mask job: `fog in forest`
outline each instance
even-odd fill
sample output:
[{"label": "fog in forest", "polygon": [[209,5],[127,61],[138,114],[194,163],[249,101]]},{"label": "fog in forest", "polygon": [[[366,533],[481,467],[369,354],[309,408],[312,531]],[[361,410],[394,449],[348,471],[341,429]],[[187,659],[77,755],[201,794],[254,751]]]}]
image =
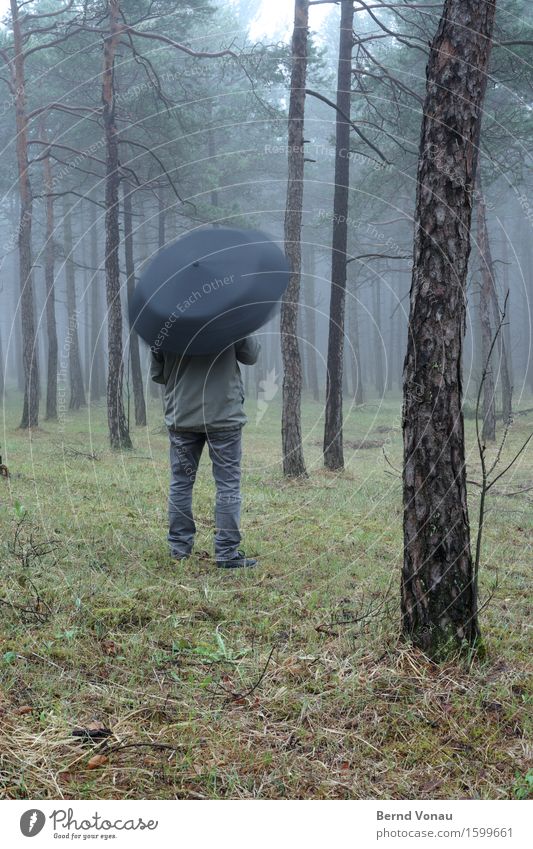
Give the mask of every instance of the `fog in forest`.
[{"label": "fog in forest", "polygon": [[[287,118],[290,32],[279,42],[257,37],[260,3],[185,4],[133,2],[123,5],[127,22],[212,53],[231,47],[233,54],[212,58],[192,57],[164,42],[140,38],[134,51],[121,45],[113,81],[120,167],[119,248],[125,403],[132,419],[133,399],[127,293],[147,261],[166,243],[199,226],[228,225],[265,230],[283,245],[287,171]],[[57,335],[58,407],[73,408],[105,399],[107,360],[105,141],[101,111],[102,42],[90,30],[106,4],[75,4],[62,18],[58,45],[29,52],[25,61],[28,171],[32,194],[31,251],[33,298],[21,298],[18,246],[21,211],[17,166],[16,91],[4,84],[0,127],[2,151],[0,226],[0,359],[7,398],[25,389],[21,321],[25,303],[32,303],[42,419],[46,416],[47,376],[54,367],[49,356]],[[402,38],[388,38],[372,12],[356,5],[350,146],[339,155],[350,160],[350,176],[343,388],[346,414],[353,414],[351,399],[358,404],[400,393],[407,336],[417,164],[427,45],[436,19],[431,11],[408,9]],[[531,83],[524,64],[506,48],[494,52],[483,121],[479,179],[475,193],[463,375],[466,403],[473,405],[482,370],[483,333],[492,334],[508,293],[504,328],[493,363],[499,409],[502,405],[502,363],[508,372],[514,399],[533,391],[531,344],[533,273],[531,229]],[[339,9],[333,6],[311,11],[312,50],[309,57],[305,127],[305,180],[302,229],[302,269],[299,326],[304,392],[323,401],[325,391],[334,214],[336,85]],[[278,383],[282,368],[278,317],[260,331],[263,348],[259,364],[247,373],[248,392],[254,395],[262,379]],[[512,35],[523,3],[512,3],[497,18],[500,35]],[[144,392],[157,394],[146,378],[147,347],[139,343]],[[130,260],[126,257],[127,201],[131,206]],[[22,36],[33,47],[42,47],[47,35]],[[0,39],[11,40],[11,18],[6,14]],[[383,10],[379,21],[388,28],[397,17]],[[23,33],[39,26],[39,20],[22,20]],[[50,3],[40,2],[31,7],[48,9]]]}]

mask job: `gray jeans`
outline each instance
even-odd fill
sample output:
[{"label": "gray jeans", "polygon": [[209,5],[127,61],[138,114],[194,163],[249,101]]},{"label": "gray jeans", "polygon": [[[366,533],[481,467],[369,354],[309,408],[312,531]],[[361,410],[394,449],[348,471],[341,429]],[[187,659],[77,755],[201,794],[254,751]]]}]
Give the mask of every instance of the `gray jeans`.
[{"label": "gray jeans", "polygon": [[192,512],[192,500],[193,486],[204,445],[207,441],[216,487],[215,516],[215,560],[227,560],[236,556],[241,537],[239,529],[241,505],[240,483],[241,473],[241,428],[214,431],[206,433],[169,431],[171,476],[169,500],[169,531],[168,538],[172,558],[187,556],[192,550],[196,528]]}]

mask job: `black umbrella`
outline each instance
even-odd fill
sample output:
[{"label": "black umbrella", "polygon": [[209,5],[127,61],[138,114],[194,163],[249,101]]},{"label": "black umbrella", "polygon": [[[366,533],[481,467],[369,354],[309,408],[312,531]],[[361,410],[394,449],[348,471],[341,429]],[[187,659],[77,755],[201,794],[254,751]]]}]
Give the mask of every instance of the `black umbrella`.
[{"label": "black umbrella", "polygon": [[288,263],[283,253],[271,239],[260,231],[225,228],[199,229],[182,237],[159,252],[143,272],[134,292],[129,312],[131,327],[155,350],[198,355],[217,353],[229,345],[257,330],[273,316],[289,280]]}]

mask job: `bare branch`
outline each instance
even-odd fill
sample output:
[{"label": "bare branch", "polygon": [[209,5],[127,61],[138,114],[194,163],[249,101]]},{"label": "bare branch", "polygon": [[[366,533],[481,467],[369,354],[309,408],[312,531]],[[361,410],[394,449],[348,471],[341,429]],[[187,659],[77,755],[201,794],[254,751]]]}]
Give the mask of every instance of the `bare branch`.
[{"label": "bare branch", "polygon": [[191,56],[202,58],[215,58],[225,56],[231,56],[237,59],[237,54],[230,50],[226,50],[214,52],[204,51],[196,51],[166,36],[150,32],[146,32],[140,31],[131,26],[123,25],[122,31],[133,35],[167,44]]},{"label": "bare branch", "polygon": [[311,89],[306,89],[305,93],[318,99],[335,109],[354,130],[367,145],[387,164],[391,164],[384,155],[362,132],[353,121],[351,121],[339,107],[332,101],[323,95]]},{"label": "bare branch", "polygon": [[50,110],[54,110],[63,111],[75,114],[87,113],[94,114],[98,114],[100,110],[92,107],[85,107],[81,106],[77,107],[73,107],[57,102],[53,102],[43,106],[42,106],[28,113],[27,118],[30,119]]},{"label": "bare branch", "polygon": [[41,13],[37,14],[29,13],[25,15],[21,18],[21,23],[25,23],[30,20],[37,20],[45,18],[54,17],[64,14],[66,12],[73,6],[74,0],[68,0],[67,5],[55,12],[49,12]]},{"label": "bare branch", "polygon": [[131,140],[132,139],[118,138],[119,143],[125,143],[142,149],[148,153],[157,161],[168,180],[177,198],[183,203],[185,202],[178,192],[171,177],[162,161],[152,149],[140,142]]},{"label": "bare branch", "polygon": [[62,149],[92,160],[104,165],[107,163],[103,160],[89,153],[58,142],[45,141],[38,139],[33,139],[28,141],[28,145],[33,145],[37,144],[43,146],[58,147],[56,148]]}]

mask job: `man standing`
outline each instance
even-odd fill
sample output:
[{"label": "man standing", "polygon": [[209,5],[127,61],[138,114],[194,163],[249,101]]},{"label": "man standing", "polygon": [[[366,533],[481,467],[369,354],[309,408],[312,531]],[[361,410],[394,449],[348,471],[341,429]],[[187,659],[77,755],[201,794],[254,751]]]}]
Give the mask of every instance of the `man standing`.
[{"label": "man standing", "polygon": [[218,568],[254,567],[258,561],[248,557],[238,547],[241,540],[240,529],[242,429],[247,420],[243,407],[244,392],[239,363],[252,366],[257,360],[261,346],[255,337],[248,337],[228,347],[218,355],[190,356],[151,350],[151,379],[164,385],[164,402],[165,422],[169,430],[171,478],[169,500],[169,541],[171,556],[178,561],[187,558],[192,550],[196,528],[192,513],[192,498],[193,486],[204,443],[208,445],[216,487],[215,520],[215,555]]}]

